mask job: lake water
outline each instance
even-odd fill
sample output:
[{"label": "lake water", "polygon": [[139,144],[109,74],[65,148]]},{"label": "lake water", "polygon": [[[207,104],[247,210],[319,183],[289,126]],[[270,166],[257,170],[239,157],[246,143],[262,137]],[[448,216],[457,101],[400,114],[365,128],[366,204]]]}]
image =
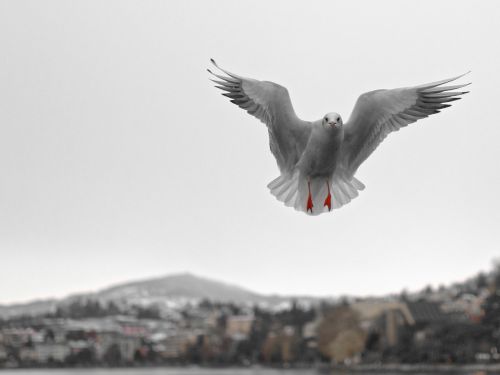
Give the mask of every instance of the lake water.
[{"label": "lake water", "polygon": [[[0,375],[318,375],[322,373],[317,370],[311,369],[291,369],[287,370],[281,369],[255,368],[240,369],[236,368],[229,368],[211,369],[194,367],[182,368],[132,368],[110,369],[10,369],[6,370],[0,368]],[[374,375],[383,375],[383,372],[372,373],[364,372],[351,373],[342,371],[343,372],[332,372],[331,375],[351,375],[355,374]],[[413,373],[415,375],[433,375],[454,374],[449,372],[445,373],[441,372],[426,371]],[[458,373],[461,375],[485,375],[485,371],[464,371]],[[394,375],[407,375],[407,373],[401,373],[392,371],[387,374]],[[498,371],[493,372],[489,372],[488,375],[500,375]],[[321,374],[327,374],[326,371]]]},{"label": "lake water", "polygon": [[320,373],[315,370],[302,370],[296,369],[290,370],[259,368],[240,369],[232,368],[216,369],[198,368],[194,367],[192,368],[165,368],[143,369],[132,368],[114,369],[18,369],[0,370],[0,375],[317,375]]}]

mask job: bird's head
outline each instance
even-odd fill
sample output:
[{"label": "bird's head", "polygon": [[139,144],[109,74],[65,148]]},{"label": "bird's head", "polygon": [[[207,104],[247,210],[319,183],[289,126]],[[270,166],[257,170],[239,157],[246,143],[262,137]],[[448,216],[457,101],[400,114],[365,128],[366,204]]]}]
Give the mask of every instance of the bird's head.
[{"label": "bird's head", "polygon": [[323,117],[322,124],[325,128],[326,129],[330,128],[339,130],[343,127],[343,122],[341,117],[338,113],[334,112],[329,112],[331,113],[328,113]]}]

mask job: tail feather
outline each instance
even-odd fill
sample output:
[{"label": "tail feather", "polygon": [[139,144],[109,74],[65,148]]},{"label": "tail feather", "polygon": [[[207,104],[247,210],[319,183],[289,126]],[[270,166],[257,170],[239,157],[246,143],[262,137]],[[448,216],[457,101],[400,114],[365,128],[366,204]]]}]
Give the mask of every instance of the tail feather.
[{"label": "tail feather", "polygon": [[267,185],[270,190],[274,190],[278,188],[287,181],[286,179],[282,178],[284,176],[280,176],[276,178]]},{"label": "tail feather", "polygon": [[360,191],[365,189],[365,185],[355,177],[352,177],[351,182],[354,188]]},{"label": "tail feather", "polygon": [[[325,178],[314,178],[310,180],[310,185],[308,185],[308,180],[296,170],[292,173],[279,176],[267,185],[273,195],[287,206],[311,215],[317,215],[330,211],[324,203],[328,193],[328,187]],[[330,183],[331,203],[332,209],[337,209],[348,203],[359,195],[358,191],[363,190],[365,186],[358,180],[354,177],[350,178],[335,174]],[[309,186],[313,203],[313,212],[307,211],[307,203],[309,192]]]},{"label": "tail feather", "polygon": [[286,202],[286,198],[288,197],[290,193],[294,191],[293,186],[293,180],[289,179],[290,180],[287,180],[276,189],[276,195],[280,201]]},{"label": "tail feather", "polygon": [[339,204],[334,206],[335,208],[339,208],[348,203],[350,200],[342,190],[340,184],[337,184],[333,185],[332,183],[332,190],[333,194],[332,195],[337,199],[333,199],[333,201],[338,203]]},{"label": "tail feather", "polygon": [[344,200],[345,204],[349,203],[353,197],[352,196],[351,197],[352,193],[348,188],[348,187],[343,184],[343,181],[338,181],[337,185],[339,189],[343,195]]},{"label": "tail feather", "polygon": [[340,180],[339,183],[339,185],[342,190],[347,196],[349,199],[349,201],[355,198],[359,195],[358,190],[351,185],[348,185],[344,180]]},{"label": "tail feather", "polygon": [[290,188],[288,193],[284,200],[285,205],[290,207],[295,206],[296,199],[298,194],[298,190],[293,188]]}]

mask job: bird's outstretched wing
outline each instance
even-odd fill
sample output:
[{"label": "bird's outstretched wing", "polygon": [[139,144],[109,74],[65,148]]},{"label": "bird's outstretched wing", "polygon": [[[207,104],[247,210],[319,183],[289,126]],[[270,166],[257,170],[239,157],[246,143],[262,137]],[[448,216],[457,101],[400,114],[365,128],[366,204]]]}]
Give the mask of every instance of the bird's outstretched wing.
[{"label": "bird's outstretched wing", "polygon": [[461,75],[456,77],[432,83],[411,87],[386,90],[378,90],[365,93],[358,98],[350,118],[345,125],[345,136],[341,152],[342,164],[349,176],[353,176],[358,168],[378,146],[389,133],[425,117],[440,112],[440,110],[451,106],[450,102],[460,99],[460,95],[466,94],[468,91],[455,91],[468,85],[471,83],[456,85],[442,86],[463,76]]},{"label": "bird's outstretched wing", "polygon": [[270,139],[270,148],[276,159],[281,172],[289,172],[298,161],[306,145],[311,130],[310,123],[300,120],[295,114],[288,91],[285,87],[269,81],[260,81],[249,78],[245,78],[220,68],[212,58],[211,62],[224,74],[217,74],[208,69],[208,72],[218,79],[211,79],[216,83],[216,87],[224,91],[223,95],[229,97],[230,101],[257,118],[267,125]]}]

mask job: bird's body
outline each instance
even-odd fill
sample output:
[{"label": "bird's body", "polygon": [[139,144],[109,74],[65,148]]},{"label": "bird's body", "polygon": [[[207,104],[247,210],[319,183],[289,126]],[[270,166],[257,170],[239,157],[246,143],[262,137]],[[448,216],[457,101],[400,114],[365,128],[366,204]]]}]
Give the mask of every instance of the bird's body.
[{"label": "bird's body", "polygon": [[275,83],[244,78],[219,68],[225,75],[211,73],[220,80],[213,80],[231,101],[262,121],[267,125],[271,152],[275,156],[281,175],[267,185],[272,194],[286,205],[309,214],[316,215],[338,208],[352,200],[365,186],[353,176],[358,168],[389,133],[450,106],[449,102],[460,99],[459,96],[467,92],[453,91],[467,85],[441,86],[458,78],[454,78],[419,86],[388,90],[376,90],[361,95],[356,103],[349,121],[345,124],[339,114],[332,112],[325,115],[322,119],[310,122],[299,119],[296,115],[286,88]]},{"label": "bird's body", "polygon": [[309,135],[307,143],[298,162],[297,161],[296,167],[303,175],[312,178],[326,178],[331,179],[337,165],[337,160],[344,135],[343,128],[334,129],[326,128],[322,125],[322,119],[311,123],[311,131]]}]

